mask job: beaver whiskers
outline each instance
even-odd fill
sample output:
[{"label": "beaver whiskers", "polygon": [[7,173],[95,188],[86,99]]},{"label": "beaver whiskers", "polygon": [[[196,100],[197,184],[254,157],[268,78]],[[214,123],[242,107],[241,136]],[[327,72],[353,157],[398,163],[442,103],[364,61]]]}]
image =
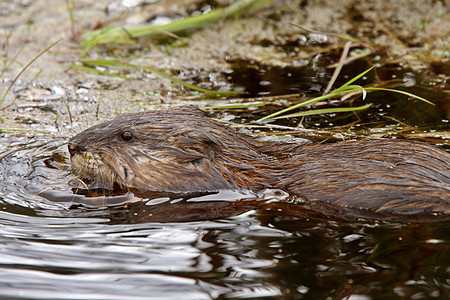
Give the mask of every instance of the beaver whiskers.
[{"label": "beaver whiskers", "polygon": [[424,143],[398,140],[368,140],[316,145],[301,145],[282,143],[263,143],[209,118],[200,110],[193,107],[179,107],[163,111],[150,111],[122,116],[111,121],[93,126],[71,139],[69,143],[73,173],[97,188],[112,189],[116,186],[146,191],[191,192],[216,191],[222,189],[240,189],[259,190],[265,188],[276,188],[285,190],[313,202],[322,202],[336,207],[349,208],[375,213],[385,213],[404,216],[426,213],[450,214],[450,153]]},{"label": "beaver whiskers", "polygon": [[121,170],[118,165],[112,165],[113,160],[109,159],[103,152],[96,149],[91,150],[84,150],[83,155],[72,155],[72,161],[71,172],[91,188],[100,188],[112,190],[115,184],[119,184],[119,186],[126,186],[122,176],[118,170]]}]

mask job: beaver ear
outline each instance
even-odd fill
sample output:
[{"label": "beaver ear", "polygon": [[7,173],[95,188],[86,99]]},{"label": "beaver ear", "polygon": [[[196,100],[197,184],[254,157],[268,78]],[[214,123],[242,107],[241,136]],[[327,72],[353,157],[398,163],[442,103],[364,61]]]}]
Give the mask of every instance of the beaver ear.
[{"label": "beaver ear", "polygon": [[206,158],[212,158],[214,155],[214,151],[219,149],[219,144],[214,136],[213,136],[207,132],[204,132],[197,130],[193,131],[186,131],[180,134],[175,135],[169,138],[169,140],[175,147],[178,151],[176,156],[181,159],[189,161],[201,159]]},{"label": "beaver ear", "polygon": [[185,105],[181,106],[176,106],[171,109],[171,112],[178,112],[183,114],[187,114],[194,115],[200,117],[205,117],[206,115],[206,113],[197,107],[192,105]]},{"label": "beaver ear", "polygon": [[191,131],[186,131],[180,134],[171,137],[169,140],[181,146],[181,145],[188,148],[191,146],[201,146],[209,148],[219,147],[219,143],[213,135],[208,132],[197,130]]}]

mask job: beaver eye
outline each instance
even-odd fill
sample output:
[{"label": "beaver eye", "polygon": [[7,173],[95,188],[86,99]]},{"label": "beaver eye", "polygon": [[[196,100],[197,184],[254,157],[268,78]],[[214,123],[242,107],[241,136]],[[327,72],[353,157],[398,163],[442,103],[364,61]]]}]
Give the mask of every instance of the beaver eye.
[{"label": "beaver eye", "polygon": [[133,134],[129,131],[124,131],[121,135],[121,136],[124,141],[129,141],[133,138]]}]

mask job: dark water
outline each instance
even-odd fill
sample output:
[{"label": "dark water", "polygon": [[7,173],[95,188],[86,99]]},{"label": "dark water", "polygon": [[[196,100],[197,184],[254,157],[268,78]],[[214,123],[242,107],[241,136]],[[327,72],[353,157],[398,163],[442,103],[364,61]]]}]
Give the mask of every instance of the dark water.
[{"label": "dark water", "polygon": [[224,191],[218,194],[189,196],[181,195],[152,195],[152,201],[128,195],[124,198],[111,198],[113,202],[136,201],[127,204],[103,205],[106,199],[100,195],[92,198],[81,195],[74,196],[68,184],[71,177],[64,169],[67,163],[65,141],[43,137],[30,137],[2,134],[3,141],[8,140],[0,155],[0,298],[69,299],[237,299],[245,298],[272,299],[447,299],[450,291],[450,221],[420,224],[414,223],[396,223],[366,220],[343,221],[324,217],[305,217],[302,213],[302,202],[280,191],[267,191],[257,194],[242,194]]},{"label": "dark water", "polygon": [[[405,133],[416,132],[450,131],[450,116],[449,75],[450,63],[444,62],[434,69],[420,70],[414,70],[403,64],[386,62],[380,67],[374,69],[353,84],[365,87],[377,87],[395,89],[408,92],[424,98],[436,104],[432,105],[413,98],[396,93],[383,91],[369,92],[366,98],[358,97],[354,99],[341,100],[337,98],[325,104],[304,107],[290,112],[322,108],[353,107],[372,104],[371,108],[357,113],[347,113],[305,116],[301,126],[308,129],[326,129],[340,127],[341,132],[349,130],[366,135],[375,133],[374,128],[384,132],[386,136],[406,137]],[[247,112],[239,111],[239,116],[243,116],[246,121],[254,120],[304,100],[315,97],[322,96],[332,75],[333,69],[328,67],[339,59],[340,52],[331,54],[320,54],[299,66],[291,66],[279,67],[242,59],[230,61],[232,71],[229,76],[229,80],[235,84],[244,88],[247,98],[266,97],[259,100],[278,102],[270,97],[277,96],[277,100],[284,100],[283,106],[277,105],[260,109],[258,113],[253,111],[249,117]],[[357,75],[374,66],[373,58],[377,55],[373,53],[367,60],[358,60],[344,66],[332,88],[339,87]],[[277,121],[278,124],[297,127],[299,119],[292,118],[289,120]],[[292,98],[283,98],[283,95],[297,95],[301,98],[297,102]],[[379,55],[385,57],[385,53]]]}]

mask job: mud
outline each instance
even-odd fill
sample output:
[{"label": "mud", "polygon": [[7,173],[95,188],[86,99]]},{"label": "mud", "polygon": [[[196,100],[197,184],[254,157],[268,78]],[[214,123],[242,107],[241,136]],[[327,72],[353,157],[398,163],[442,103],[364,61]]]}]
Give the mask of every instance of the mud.
[{"label": "mud", "polygon": [[[430,85],[448,90],[449,60],[448,44],[450,33],[449,9],[442,1],[404,1],[392,4],[384,1],[340,1],[338,6],[334,1],[276,1],[270,6],[248,13],[237,21],[226,20],[181,38],[180,47],[143,40],[131,48],[110,46],[93,49],[86,58],[113,58],[122,57],[134,63],[170,69],[176,77],[214,89],[239,89],[226,79],[229,72],[233,72],[228,61],[235,59],[249,60],[268,66],[298,66],[310,61],[316,51],[323,51],[324,47],[339,48],[340,41],[332,37],[301,32],[293,23],[312,29],[349,35],[368,42],[380,51],[380,57],[371,61],[380,65],[393,62],[430,74]],[[58,39],[63,39],[56,46],[36,61],[24,72],[7,97],[0,110],[1,127],[40,130],[67,137],[100,120],[105,120],[128,111],[133,111],[182,103],[194,103],[198,105],[214,105],[214,101],[188,101],[196,94],[157,76],[135,72],[136,80],[128,81],[71,69],[71,65],[80,57],[80,34],[115,19],[125,12],[127,16],[115,24],[129,23],[153,18],[156,14],[170,7],[164,14],[169,17],[187,15],[198,9],[204,9],[206,4],[201,1],[191,1],[189,5],[182,1],[169,1],[170,5],[138,6],[128,8],[118,1],[75,1],[73,27],[70,21],[70,10],[64,1],[8,1],[1,4],[0,39],[2,43],[2,59],[8,65],[1,77],[0,90],[1,96],[11,81],[28,62],[41,51]],[[63,100],[68,101],[73,123],[70,119],[68,110]],[[448,91],[444,95],[448,102]],[[223,5],[229,2],[219,1]]]}]

